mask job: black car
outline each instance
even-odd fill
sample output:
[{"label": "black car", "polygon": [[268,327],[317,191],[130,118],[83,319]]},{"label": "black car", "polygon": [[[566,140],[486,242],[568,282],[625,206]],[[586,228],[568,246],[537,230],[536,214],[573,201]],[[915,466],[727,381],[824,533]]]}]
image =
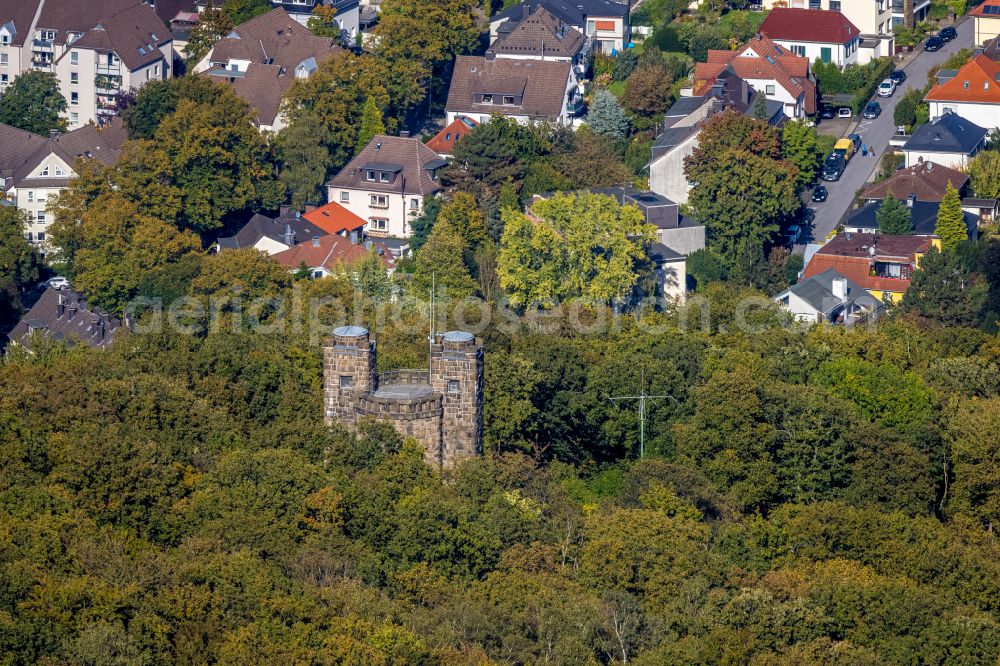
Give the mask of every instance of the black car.
[{"label": "black car", "polygon": [[895,70],[890,73],[888,78],[897,84],[897,86],[902,83],[905,82],[907,77],[905,72],[902,70]]},{"label": "black car", "polygon": [[945,27],[939,32],[938,37],[939,37],[946,42],[955,39],[957,36],[957,30],[953,27]]},{"label": "black car", "polygon": [[821,109],[820,116],[824,119],[832,119],[836,117],[836,109],[831,105],[824,104]]},{"label": "black car", "polygon": [[828,196],[828,191],[826,187],[822,185],[816,185],[812,192],[811,199],[814,202],[825,202]]},{"label": "black car", "polygon": [[863,118],[868,119],[875,119],[880,115],[881,111],[881,107],[879,103],[875,101],[870,101],[865,107],[862,113]]},{"label": "black car", "polygon": [[939,50],[944,44],[944,40],[937,36],[931,36],[925,43],[924,50],[930,52],[935,52]]},{"label": "black car", "polygon": [[845,159],[841,156],[832,154],[827,159],[820,177],[826,181],[835,181],[839,180],[843,172],[845,165]]}]

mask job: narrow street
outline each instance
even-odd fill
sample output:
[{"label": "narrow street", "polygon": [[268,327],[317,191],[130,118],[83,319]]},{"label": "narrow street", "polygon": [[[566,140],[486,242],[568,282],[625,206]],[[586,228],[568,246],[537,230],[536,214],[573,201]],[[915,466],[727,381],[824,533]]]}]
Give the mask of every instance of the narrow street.
[{"label": "narrow street", "polygon": [[[875,147],[875,156],[863,157],[859,151],[849,162],[839,181],[823,183],[830,193],[826,202],[808,204],[816,209],[816,216],[811,233],[802,240],[806,242],[821,241],[834,229],[853,206],[854,195],[872,176],[877,169],[895,131],[893,112],[898,100],[911,88],[922,88],[926,83],[929,69],[963,48],[972,48],[973,21],[966,19],[955,25],[958,36],[937,52],[922,52],[903,69],[908,78],[890,98],[874,97],[882,105],[882,113],[874,120],[861,120],[852,131],[858,133],[865,144]],[[804,245],[797,245],[795,251],[801,254],[804,250]]]}]

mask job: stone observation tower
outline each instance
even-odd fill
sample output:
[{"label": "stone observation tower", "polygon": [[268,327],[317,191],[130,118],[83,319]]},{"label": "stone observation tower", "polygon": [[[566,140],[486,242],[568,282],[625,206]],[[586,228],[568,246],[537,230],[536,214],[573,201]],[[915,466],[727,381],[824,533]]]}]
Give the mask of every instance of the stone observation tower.
[{"label": "stone observation tower", "polygon": [[367,329],[356,326],[338,327],[324,344],[324,415],[327,425],[336,420],[353,430],[359,419],[366,416],[391,422],[404,437],[412,437],[425,445],[425,462],[437,468],[449,466],[459,459],[481,454],[483,372],[484,353],[481,342],[470,333],[454,331],[435,335],[430,348],[430,369],[392,371],[379,374],[376,369],[376,343],[371,340]]}]

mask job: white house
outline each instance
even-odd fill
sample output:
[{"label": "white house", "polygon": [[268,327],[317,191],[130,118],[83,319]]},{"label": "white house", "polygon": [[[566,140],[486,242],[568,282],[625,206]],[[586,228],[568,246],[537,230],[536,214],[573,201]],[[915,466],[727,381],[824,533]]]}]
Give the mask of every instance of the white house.
[{"label": "white house", "polygon": [[905,156],[905,166],[910,167],[926,161],[961,170],[967,169],[971,158],[983,148],[988,131],[954,113],[948,112],[919,127],[901,149]]},{"label": "white house", "polygon": [[412,231],[412,220],[423,212],[425,197],[433,196],[442,189],[437,173],[449,163],[416,138],[377,135],[335,176],[327,183],[327,201],[338,203],[367,222],[365,234],[371,237],[409,237]]},{"label": "white house", "polygon": [[1000,128],[1000,62],[995,61],[984,55],[979,55],[960,68],[951,79],[939,82],[925,97],[932,119],[940,117],[948,113],[953,113],[987,130]]},{"label": "white house", "polygon": [[872,317],[877,318],[884,310],[884,305],[867,291],[851,280],[843,276],[833,269],[828,269],[818,274],[801,280],[786,290],[775,296],[773,300],[794,316],[796,320],[805,323],[826,323],[851,325]]},{"label": "white house", "polygon": [[842,68],[847,65],[857,63],[860,41],[860,32],[842,12],[810,9],[773,8],[758,31],[795,55],[803,56],[810,62],[818,61],[835,64]]},{"label": "white house", "polygon": [[[840,11],[860,32],[861,40],[859,46],[858,63],[863,64],[878,57],[890,57],[894,55],[893,14],[892,0],[764,0],[762,8],[770,10],[783,7],[801,9]],[[929,6],[929,0],[918,0],[916,4]]]},{"label": "white house", "polygon": [[491,43],[514,28],[519,22],[530,15],[539,7],[543,7],[567,25],[576,29],[586,37],[586,52],[595,51],[609,54],[626,48],[631,40],[631,30],[629,18],[629,3],[612,0],[575,0],[571,2],[562,2],[558,0],[526,0],[522,3],[513,5],[490,17],[490,39]]}]

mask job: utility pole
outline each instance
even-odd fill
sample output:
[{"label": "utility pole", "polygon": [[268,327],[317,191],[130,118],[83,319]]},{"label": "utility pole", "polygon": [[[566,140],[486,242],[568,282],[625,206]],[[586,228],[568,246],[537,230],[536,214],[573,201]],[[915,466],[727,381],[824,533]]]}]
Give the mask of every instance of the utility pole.
[{"label": "utility pole", "polygon": [[610,402],[615,402],[629,400],[637,400],[639,407],[640,433],[640,458],[641,460],[644,456],[645,419],[646,421],[647,402],[665,398],[672,400],[679,405],[681,404],[670,394],[654,395],[645,393],[644,370],[642,376],[642,387],[639,395],[609,397]]}]

